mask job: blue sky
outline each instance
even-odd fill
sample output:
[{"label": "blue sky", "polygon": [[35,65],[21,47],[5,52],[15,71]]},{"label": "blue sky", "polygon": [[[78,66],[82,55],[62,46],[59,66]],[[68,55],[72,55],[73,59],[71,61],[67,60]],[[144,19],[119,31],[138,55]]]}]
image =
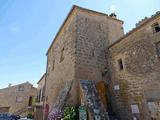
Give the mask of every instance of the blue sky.
[{"label": "blue sky", "polygon": [[57,32],[67,15],[71,8],[73,4],[86,8],[105,13],[110,14],[112,10],[117,14],[118,18],[124,21],[124,28],[125,32],[126,32],[133,28],[137,22],[146,16],[149,17],[157,11],[160,11],[160,0],[0,0],[0,88],[7,87],[10,82],[13,85],[21,83],[28,81],[36,86],[37,82],[46,71],[46,60],[47,60],[45,55],[49,47]]}]

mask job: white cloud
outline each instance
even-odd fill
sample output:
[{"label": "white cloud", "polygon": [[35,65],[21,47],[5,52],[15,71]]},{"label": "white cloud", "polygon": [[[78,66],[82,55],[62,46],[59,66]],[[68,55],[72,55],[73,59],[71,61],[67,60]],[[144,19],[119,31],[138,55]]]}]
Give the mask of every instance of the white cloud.
[{"label": "white cloud", "polygon": [[111,5],[110,8],[110,12],[113,13],[115,12],[116,8],[116,6],[115,5]]},{"label": "white cloud", "polygon": [[16,34],[20,31],[20,27],[16,24],[12,24],[10,29],[13,34]]}]

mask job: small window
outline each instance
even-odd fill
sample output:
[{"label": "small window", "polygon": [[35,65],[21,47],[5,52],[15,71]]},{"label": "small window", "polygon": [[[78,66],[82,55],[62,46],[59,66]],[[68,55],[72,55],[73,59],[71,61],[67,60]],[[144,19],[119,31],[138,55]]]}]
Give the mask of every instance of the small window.
[{"label": "small window", "polygon": [[41,101],[44,101],[45,97],[45,86],[44,88],[43,86],[42,91]]},{"label": "small window", "polygon": [[36,102],[39,103],[40,101],[41,93],[41,89],[40,89],[37,94]]},{"label": "small window", "polygon": [[54,70],[55,62],[55,60],[53,60],[52,66],[52,70]]},{"label": "small window", "polygon": [[119,70],[123,70],[123,64],[122,59],[119,59],[118,62],[119,66]]},{"label": "small window", "polygon": [[95,51],[96,50],[92,49],[92,54],[91,52],[93,58],[95,55]]},{"label": "small window", "polygon": [[23,98],[21,97],[16,97],[16,102],[19,103],[23,102]]},{"label": "small window", "polygon": [[158,23],[154,23],[152,26],[154,34],[155,33],[160,32],[160,27]]},{"label": "small window", "polygon": [[19,86],[18,89],[18,91],[24,91],[24,86]]},{"label": "small window", "polygon": [[42,93],[41,88],[38,93],[38,100],[40,103],[41,99],[40,101],[41,97],[41,91]]},{"label": "small window", "polygon": [[64,60],[64,47],[61,51],[60,63],[61,62]]},{"label": "small window", "polygon": [[160,41],[157,45],[157,52],[159,58],[160,56]]}]

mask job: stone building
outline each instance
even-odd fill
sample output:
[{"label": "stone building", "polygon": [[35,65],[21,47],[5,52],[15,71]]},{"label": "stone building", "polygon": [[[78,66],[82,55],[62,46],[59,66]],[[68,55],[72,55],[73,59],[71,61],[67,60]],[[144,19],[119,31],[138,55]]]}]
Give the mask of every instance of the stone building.
[{"label": "stone building", "polygon": [[160,118],[160,74],[160,25],[160,12],[158,12],[150,18],[146,18],[136,24],[136,28],[131,31],[111,44],[107,46],[108,65],[110,77],[106,78],[106,82],[108,82],[113,111],[123,120],[135,119],[142,120],[159,120]]},{"label": "stone building", "polygon": [[[105,68],[106,64],[105,55],[105,47],[115,39],[117,39],[123,35],[123,22],[117,19],[110,17],[105,14],[89,10],[74,6],[63,24],[60,29],[49,49],[47,53],[47,61],[46,84],[46,95],[47,99],[51,107],[55,101],[57,97],[61,87],[67,80],[71,80],[76,79],[78,84],[78,80],[82,79],[98,81],[102,80],[101,72]],[[79,103],[78,102],[78,97],[77,100],[71,101],[75,104]],[[113,32],[116,34],[109,34]]]},{"label": "stone building", "polygon": [[46,74],[45,73],[37,83],[38,85],[37,91],[36,106],[35,112],[34,116],[35,114],[34,118],[37,120],[43,120],[43,116],[44,112],[43,113],[44,105],[44,96],[45,98],[44,94],[45,90],[44,92],[45,88],[45,78]]},{"label": "stone building", "polygon": [[[160,36],[159,32],[160,16],[160,12],[150,18],[146,18],[138,23],[135,29],[125,35],[123,31],[123,21],[119,20],[114,13],[108,16],[107,14],[101,13],[76,6],[73,7],[61,27],[47,52],[47,64],[45,82],[45,104],[48,104],[50,112],[56,108],[62,108],[64,104],[75,105],[80,105],[84,104],[88,106],[90,119],[109,119],[105,116],[103,116],[105,107],[109,114],[117,116],[119,120],[128,120],[133,119],[144,120],[156,119],[154,115],[157,115],[157,111],[152,109],[152,106],[156,105],[157,109],[160,99],[159,92],[160,88],[159,77],[160,67],[159,61],[160,49]],[[98,109],[95,107],[99,105]]]},{"label": "stone building", "polygon": [[45,73],[37,83],[38,85],[37,92],[37,96],[36,105],[43,106],[44,98],[45,82],[45,78],[46,74]]},{"label": "stone building", "polygon": [[33,87],[33,85],[28,82],[25,83],[23,83],[18,85],[12,86],[7,87],[9,88],[0,89],[0,112],[3,113],[9,113],[14,114],[21,115],[23,116],[27,111],[28,106],[31,106],[32,104],[32,98],[36,96],[37,92],[37,89]]}]

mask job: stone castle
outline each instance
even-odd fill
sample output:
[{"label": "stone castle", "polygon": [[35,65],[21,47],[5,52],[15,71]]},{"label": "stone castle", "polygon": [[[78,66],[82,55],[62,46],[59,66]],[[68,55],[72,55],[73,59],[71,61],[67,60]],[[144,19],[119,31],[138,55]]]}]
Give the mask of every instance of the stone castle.
[{"label": "stone castle", "polygon": [[[65,105],[86,105],[89,109],[89,119],[98,120],[108,120],[107,115],[115,115],[120,120],[156,120],[160,119],[160,73],[160,19],[160,12],[158,12],[150,18],[146,18],[136,24],[136,27],[128,33],[124,35],[123,26],[123,21],[119,20],[114,13],[108,16],[107,14],[101,13],[76,6],[73,7],[62,25],[47,52],[47,64],[45,78],[45,89],[44,100],[44,104],[49,106],[49,112],[53,111],[56,107],[60,109]],[[106,110],[108,114],[105,113]]]}]

